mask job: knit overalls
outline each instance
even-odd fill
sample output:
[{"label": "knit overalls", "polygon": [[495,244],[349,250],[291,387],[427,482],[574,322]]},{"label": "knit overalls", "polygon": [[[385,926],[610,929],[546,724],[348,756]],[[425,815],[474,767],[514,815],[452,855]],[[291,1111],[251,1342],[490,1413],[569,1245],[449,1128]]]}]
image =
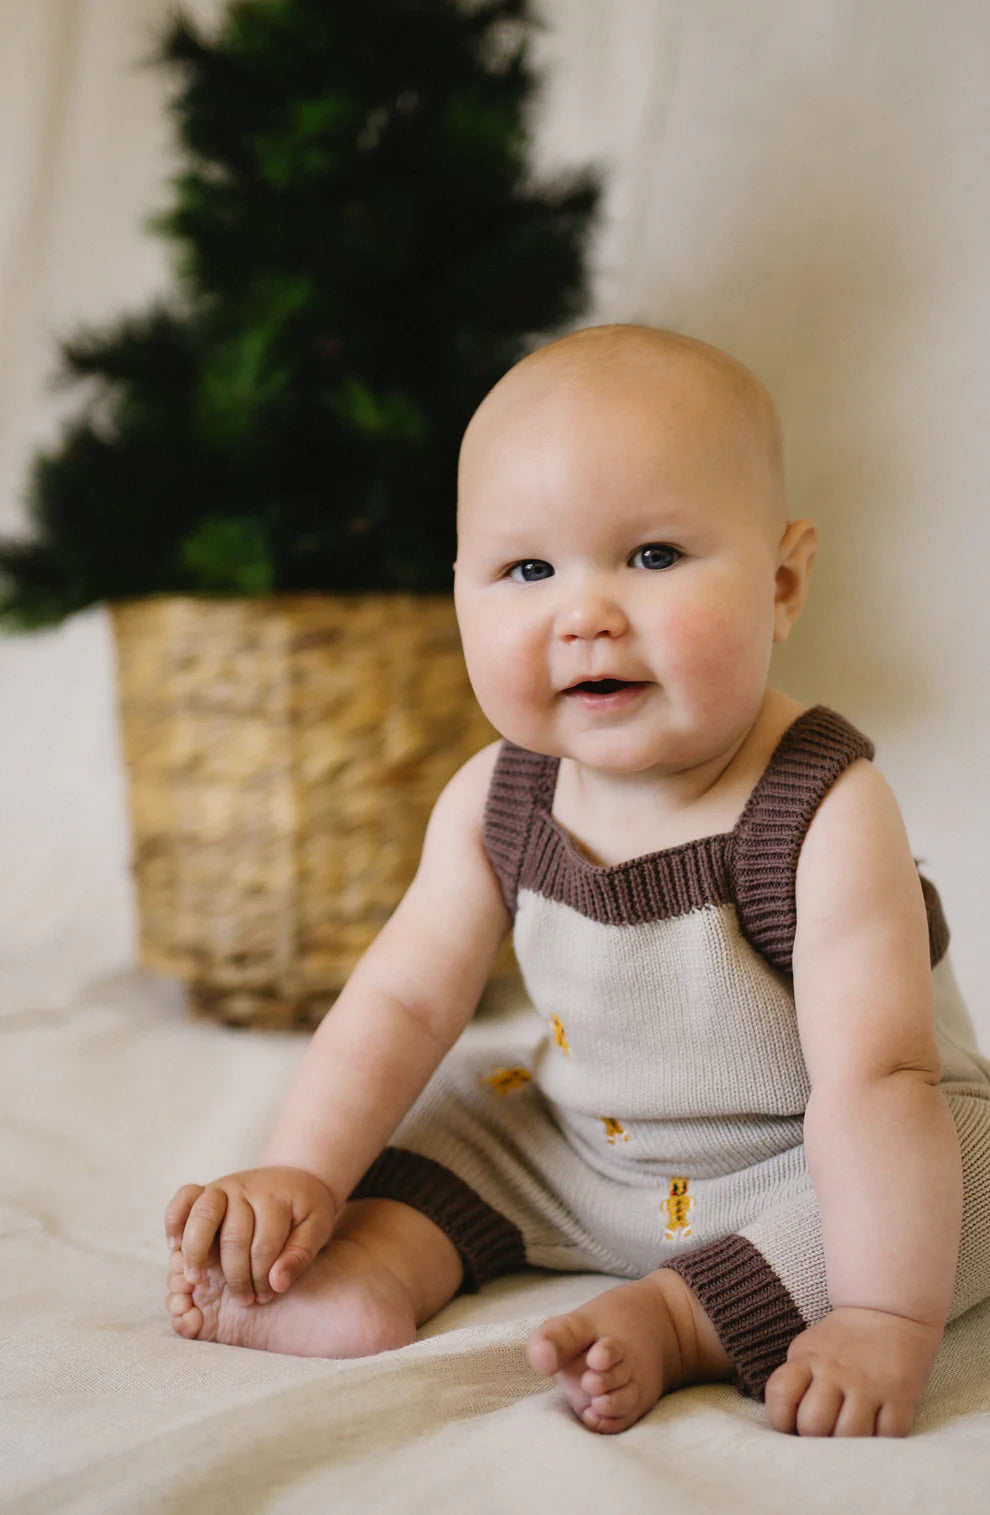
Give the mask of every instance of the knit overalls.
[{"label": "knit overalls", "polygon": [[[821,800],[850,762],[873,755],[872,744],[835,713],[816,706],[787,730],[733,830],[606,868],[589,862],[551,815],[558,761],[503,743],[491,782],[485,818],[485,846],[514,920],[514,945],[529,1001],[468,1026],[353,1197],[390,1197],[417,1207],[450,1236],[463,1260],[467,1290],[522,1265],[638,1277],[662,1265],[676,1269],[696,1292],[734,1365],[737,1386],[758,1398],[793,1337],[829,1311],[818,1211],[804,1156],[802,1120],[810,1088],[798,1034],[790,971],[795,925],[795,874],[803,838]],[[925,880],[943,1091],[960,1135],[965,1187],[963,1238],[952,1316],[990,1295],[990,1064],[977,1054],[971,1026],[946,960],[948,934],[937,893]],[[918,1225],[926,1225],[927,1195],[915,1196]]]}]

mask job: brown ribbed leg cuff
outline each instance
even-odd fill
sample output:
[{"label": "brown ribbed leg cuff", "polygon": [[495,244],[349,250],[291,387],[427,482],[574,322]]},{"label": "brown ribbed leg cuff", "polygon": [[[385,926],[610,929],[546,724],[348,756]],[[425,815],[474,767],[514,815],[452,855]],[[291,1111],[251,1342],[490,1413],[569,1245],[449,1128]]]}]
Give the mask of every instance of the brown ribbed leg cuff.
[{"label": "brown ribbed leg cuff", "polygon": [[735,1369],[733,1382],[744,1394],[762,1400],[767,1379],[785,1360],[790,1342],[805,1329],[805,1322],[787,1289],[759,1251],[741,1235],[730,1235],[661,1265],[677,1272],[694,1292],[711,1321]]},{"label": "brown ribbed leg cuff", "polygon": [[416,1153],[389,1147],[372,1164],[351,1194],[351,1199],[386,1198],[402,1201],[421,1212],[448,1236],[460,1255],[464,1268],[463,1292],[476,1292],[484,1283],[501,1274],[524,1267],[526,1262],[523,1235],[512,1222],[488,1205],[466,1183],[440,1163]]}]

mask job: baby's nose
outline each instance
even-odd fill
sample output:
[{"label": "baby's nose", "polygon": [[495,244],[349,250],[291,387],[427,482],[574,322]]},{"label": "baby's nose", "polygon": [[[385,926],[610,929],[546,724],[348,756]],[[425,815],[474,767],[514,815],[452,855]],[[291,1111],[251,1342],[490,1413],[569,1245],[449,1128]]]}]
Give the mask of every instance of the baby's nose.
[{"label": "baby's nose", "polygon": [[558,617],[558,633],[565,641],[621,636],[628,628],[627,617],[619,601],[604,589],[591,585],[581,587],[570,594],[560,610]]}]

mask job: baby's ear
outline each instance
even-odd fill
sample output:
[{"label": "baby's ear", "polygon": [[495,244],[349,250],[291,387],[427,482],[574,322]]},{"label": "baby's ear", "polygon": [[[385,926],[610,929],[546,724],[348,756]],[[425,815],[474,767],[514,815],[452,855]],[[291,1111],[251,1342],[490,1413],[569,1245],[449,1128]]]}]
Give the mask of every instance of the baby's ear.
[{"label": "baby's ear", "polygon": [[812,567],[818,549],[818,533],[813,523],[807,520],[799,520],[789,524],[780,542],[775,580],[775,616],[774,641],[781,644],[786,640],[803,607],[807,595]]}]

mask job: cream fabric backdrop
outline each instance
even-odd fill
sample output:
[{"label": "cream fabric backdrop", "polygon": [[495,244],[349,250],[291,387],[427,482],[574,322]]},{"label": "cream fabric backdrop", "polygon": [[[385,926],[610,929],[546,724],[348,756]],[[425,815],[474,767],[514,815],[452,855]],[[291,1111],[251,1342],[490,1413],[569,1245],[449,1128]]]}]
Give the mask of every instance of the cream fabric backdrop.
[{"label": "cream fabric backdrop", "polygon": [[[990,605],[984,583],[990,545],[985,479],[990,475],[990,288],[985,250],[990,240],[990,6],[980,0],[544,0],[538,60],[551,71],[537,121],[539,161],[546,167],[597,160],[610,174],[589,320],[645,320],[691,332],[747,361],[775,392],[784,422],[792,512],[816,517],[825,537],[812,604],[777,672],[793,694],[833,704],[873,735],[906,814],[914,848],[940,886],[954,931],[954,958],[986,1048],[990,1045],[990,1003],[983,964],[990,820],[984,789],[990,751]],[[167,282],[166,251],[141,232],[140,218],[162,203],[171,147],[163,78],[137,66],[169,6],[158,0],[0,0],[0,532],[20,527],[26,459],[78,402],[48,392],[56,338],[81,321],[98,322],[134,307]],[[52,1002],[133,958],[134,921],[107,617],[97,608],[51,634],[0,640],[0,1011]],[[208,16],[215,0],[189,6]]]}]

